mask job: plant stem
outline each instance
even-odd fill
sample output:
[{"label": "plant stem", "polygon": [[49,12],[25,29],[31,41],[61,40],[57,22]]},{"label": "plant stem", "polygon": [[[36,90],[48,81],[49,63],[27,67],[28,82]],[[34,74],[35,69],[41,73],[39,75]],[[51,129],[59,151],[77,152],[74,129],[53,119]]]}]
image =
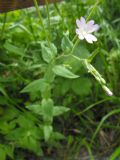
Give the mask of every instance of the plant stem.
[{"label": "plant stem", "polygon": [[72,50],[70,54],[72,54],[73,53],[75,48],[76,48],[80,41],[80,39],[79,40],[78,38],[73,46]]},{"label": "plant stem", "polygon": [[87,22],[89,20],[97,7],[101,0],[97,0],[93,7],[86,20]]},{"label": "plant stem", "polygon": [[45,29],[42,17],[41,13],[39,9],[39,7],[37,1],[38,0],[34,0],[35,8],[36,6],[36,11],[38,15],[40,22],[44,32],[49,44],[50,44],[50,41]]},{"label": "plant stem", "polygon": [[74,55],[71,55],[72,57],[81,62],[85,62],[87,60],[83,59],[82,59]]},{"label": "plant stem", "polygon": [[38,5],[37,0],[34,0],[34,2],[38,16],[43,29],[45,32],[45,27],[44,26],[43,21],[40,10],[39,9]]},{"label": "plant stem", "polygon": [[55,0],[54,5],[55,8],[61,18],[62,24],[62,28],[64,31],[64,17],[60,11],[58,5],[57,6],[57,1]]},{"label": "plant stem", "polygon": [[4,14],[3,25],[1,31],[1,40],[2,38],[5,30],[5,26],[7,18],[7,13]]},{"label": "plant stem", "polygon": [[49,8],[49,4],[48,0],[45,0],[47,13],[48,21],[48,27],[50,38],[50,40],[52,36],[51,35],[51,25],[50,21]]}]

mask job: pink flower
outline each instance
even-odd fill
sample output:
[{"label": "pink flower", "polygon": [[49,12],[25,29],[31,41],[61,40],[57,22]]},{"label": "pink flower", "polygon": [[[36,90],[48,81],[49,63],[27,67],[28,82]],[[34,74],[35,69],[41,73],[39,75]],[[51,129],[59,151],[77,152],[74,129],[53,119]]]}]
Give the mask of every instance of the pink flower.
[{"label": "pink flower", "polygon": [[79,39],[84,40],[82,39],[87,39],[85,40],[89,43],[94,43],[92,42],[97,41],[97,38],[93,35],[90,33],[97,31],[99,29],[99,25],[95,24],[94,25],[94,20],[91,20],[87,22],[86,21],[84,17],[81,17],[79,21],[77,18],[76,23],[78,28],[76,30],[76,34],[78,35]]}]

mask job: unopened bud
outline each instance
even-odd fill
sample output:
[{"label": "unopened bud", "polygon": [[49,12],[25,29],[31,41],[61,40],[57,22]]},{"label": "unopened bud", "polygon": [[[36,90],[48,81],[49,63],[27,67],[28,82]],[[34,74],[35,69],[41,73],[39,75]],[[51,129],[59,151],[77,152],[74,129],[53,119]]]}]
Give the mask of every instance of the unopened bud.
[{"label": "unopened bud", "polygon": [[113,96],[113,94],[111,90],[107,87],[106,86],[102,86],[105,91],[109,96]]}]

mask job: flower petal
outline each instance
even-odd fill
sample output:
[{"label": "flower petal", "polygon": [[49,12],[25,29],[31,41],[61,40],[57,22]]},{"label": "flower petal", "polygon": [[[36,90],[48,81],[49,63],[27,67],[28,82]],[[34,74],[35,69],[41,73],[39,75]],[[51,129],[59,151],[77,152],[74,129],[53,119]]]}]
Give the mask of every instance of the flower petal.
[{"label": "flower petal", "polygon": [[84,38],[85,37],[81,34],[78,35],[79,39],[83,40]]},{"label": "flower petal", "polygon": [[94,25],[94,20],[91,20],[87,22],[87,25],[91,25],[89,26]]},{"label": "flower petal", "polygon": [[80,20],[77,19],[76,22],[78,28],[81,27],[81,23]]},{"label": "flower petal", "polygon": [[79,29],[76,29],[76,34],[79,34],[80,30],[79,32]]},{"label": "flower petal", "polygon": [[84,36],[88,43],[93,43],[93,41],[97,41],[97,39],[94,35],[90,34],[88,34],[84,35]]},{"label": "flower petal", "polygon": [[86,24],[86,21],[84,17],[81,17],[80,20],[82,23],[82,24]]},{"label": "flower petal", "polygon": [[88,28],[87,27],[87,32],[90,33],[97,31],[99,29],[99,25],[96,24],[92,26]]},{"label": "flower petal", "polygon": [[76,28],[76,34],[78,35],[79,39],[83,40],[84,38],[84,37],[78,28],[77,30]]},{"label": "flower petal", "polygon": [[78,27],[79,28],[83,29],[85,26],[86,22],[84,18],[85,17],[81,17],[79,21],[77,18],[76,23]]}]

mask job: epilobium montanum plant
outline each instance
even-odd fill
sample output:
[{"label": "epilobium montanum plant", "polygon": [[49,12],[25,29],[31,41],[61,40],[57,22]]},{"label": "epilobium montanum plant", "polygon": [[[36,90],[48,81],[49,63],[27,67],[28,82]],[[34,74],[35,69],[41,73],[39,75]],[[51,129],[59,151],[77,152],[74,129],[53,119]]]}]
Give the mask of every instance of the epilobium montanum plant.
[{"label": "epilobium montanum plant", "polygon": [[[84,18],[82,16],[81,19],[76,21],[77,23],[77,27],[76,32],[79,38],[79,39],[76,40],[75,44],[70,40],[68,35],[66,33],[62,39],[61,48],[63,52],[63,54],[62,55],[58,54],[58,49],[54,43],[49,39],[47,34],[45,34],[47,41],[41,41],[41,50],[42,58],[45,64],[46,68],[46,70],[42,78],[39,79],[34,81],[27,86],[21,91],[24,92],[32,92],[33,94],[33,88],[36,88],[35,91],[41,90],[42,99],[40,104],[27,106],[27,110],[28,109],[36,113],[42,117],[43,122],[43,126],[42,128],[45,141],[48,142],[52,139],[51,138],[52,136],[54,140],[55,132],[52,123],[53,125],[54,116],[58,116],[65,112],[69,111],[69,109],[64,106],[56,106],[54,103],[54,99],[50,98],[52,97],[53,89],[51,83],[55,83],[56,77],[62,77],[70,79],[75,79],[79,78],[79,75],[77,75],[71,70],[72,68],[71,63],[68,62],[66,66],[66,60],[67,58],[71,57],[83,64],[87,71],[92,74],[106,92],[108,95],[112,95],[112,93],[108,88],[105,81],[102,77],[101,75],[90,63],[95,56],[96,54],[93,50],[93,53],[87,58],[81,58],[77,56],[76,56],[75,52],[74,52],[77,47],[78,44],[79,46],[80,39],[86,39],[88,43],[92,43],[98,39],[90,33],[98,30],[99,26],[95,24],[93,20],[86,22]],[[36,5],[36,7],[41,23],[43,27],[43,31],[46,32],[42,18],[40,12],[39,12],[36,0],[34,0]],[[61,60],[64,56],[65,60]],[[39,84],[40,88],[37,86]],[[80,52],[79,49],[78,52]]]}]

